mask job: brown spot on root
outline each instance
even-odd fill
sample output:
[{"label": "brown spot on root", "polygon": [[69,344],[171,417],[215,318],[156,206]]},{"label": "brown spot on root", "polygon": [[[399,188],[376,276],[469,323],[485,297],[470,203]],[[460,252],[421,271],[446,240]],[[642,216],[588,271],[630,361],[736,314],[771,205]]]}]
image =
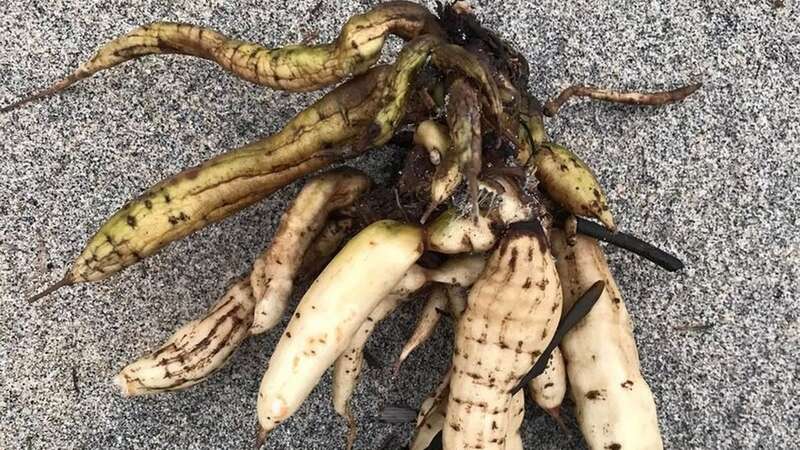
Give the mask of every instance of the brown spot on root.
[{"label": "brown spot on root", "polygon": [[522,287],[523,289],[527,289],[531,287],[532,282],[530,278],[526,278],[526,280]]},{"label": "brown spot on root", "polygon": [[515,272],[516,268],[516,264],[518,255],[518,251],[517,248],[512,248],[511,253],[510,259],[508,265],[510,272]]},{"label": "brown spot on root", "polygon": [[593,390],[588,392],[585,396],[587,399],[592,400],[603,400],[604,398],[601,392],[597,390]]},{"label": "brown spot on root", "polygon": [[200,173],[200,169],[199,167],[195,167],[184,172],[183,175],[185,178],[190,180],[194,179],[198,177]]},{"label": "brown spot on root", "polygon": [[291,338],[291,333],[287,331],[286,334],[285,332],[287,338]]},{"label": "brown spot on root", "polygon": [[129,226],[133,228],[135,228],[137,224],[135,217],[131,216],[127,216],[126,221]]},{"label": "brown spot on root", "polygon": [[631,390],[634,383],[632,380],[627,380],[621,384],[621,387],[625,389]]},{"label": "brown spot on root", "polygon": [[621,444],[615,443],[613,443],[605,447],[605,449],[612,450],[621,450],[622,448]]},{"label": "brown spot on root", "polygon": [[150,199],[145,199],[144,202],[145,207],[148,209],[152,209],[153,206],[152,201],[148,200]]},{"label": "brown spot on root", "polygon": [[466,235],[462,236],[461,243],[470,251],[474,250],[474,245],[471,240],[471,238],[469,235],[465,234]]},{"label": "brown spot on root", "polygon": [[296,312],[295,315],[296,318],[300,318],[301,316],[302,315],[298,312]]}]

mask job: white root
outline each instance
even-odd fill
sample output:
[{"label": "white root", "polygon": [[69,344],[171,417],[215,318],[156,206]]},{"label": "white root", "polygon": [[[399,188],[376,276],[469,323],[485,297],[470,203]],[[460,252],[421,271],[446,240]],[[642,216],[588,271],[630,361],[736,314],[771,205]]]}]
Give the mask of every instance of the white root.
[{"label": "white root", "polygon": [[595,240],[579,235],[573,247],[567,244],[562,232],[553,228],[551,238],[563,287],[565,308],[569,308],[590,286],[599,280],[605,281],[605,290],[587,316],[563,338],[561,346],[566,365],[571,394],[576,404],[576,417],[589,448],[595,450],[659,450],[663,448],[653,396],[641,373],[631,322],[618,288],[608,268],[604,254]]},{"label": "white root", "polygon": [[426,273],[429,281],[436,282],[452,286],[469,287],[477,280],[484,268],[486,263],[484,256],[481,254],[474,254],[472,255],[463,255],[452,257],[446,261],[439,268],[426,270]]},{"label": "white root", "polygon": [[490,258],[483,273],[470,291],[467,307],[457,325],[451,386],[443,435],[444,450],[453,450],[481,448],[487,450],[503,450],[510,426],[509,413],[512,409],[512,397],[510,391],[528,371],[552,338],[560,318],[562,303],[560,282],[542,228],[538,222],[513,223]]},{"label": "white root", "polygon": [[[447,372],[444,380],[430,396],[424,400],[420,408],[414,437],[409,450],[426,450],[434,438],[442,430],[445,423],[449,393],[449,385],[452,368]],[[519,430],[524,418],[524,396],[523,392],[518,392],[512,399],[511,405],[508,411],[508,431],[505,450],[523,450],[522,440]]]},{"label": "white root", "polygon": [[519,391],[514,396],[512,400],[511,406],[508,412],[509,416],[509,422],[508,429],[505,441],[505,450],[523,450],[523,444],[520,429],[524,419],[525,409],[525,399],[523,391]]},{"label": "white root", "polygon": [[423,233],[419,228],[387,220],[372,223],[348,242],[317,278],[303,297],[271,357],[268,368],[262,379],[257,404],[259,425],[258,442],[263,442],[270,431],[293,414],[317,384],[325,371],[347,347],[357,330],[375,308],[394,288],[423,252]]},{"label": "white root", "polygon": [[455,286],[471,286],[480,274],[485,263],[481,255],[472,255],[450,259],[437,269],[425,269],[416,265],[412,266],[387,297],[382,300],[369,315],[353,337],[345,351],[335,360],[333,376],[333,405],[337,413],[347,421],[349,430],[347,445],[348,449],[352,446],[356,432],[356,425],[350,409],[349,402],[356,386],[363,367],[364,347],[378,323],[386,317],[413,294],[432,281],[445,281]]},{"label": "white root", "polygon": [[311,279],[317,275],[327,264],[340,247],[342,243],[348,235],[353,227],[355,221],[350,217],[341,217],[334,219],[329,219],[316,238],[309,246],[304,255],[302,263],[298,271],[298,275],[303,279]]},{"label": "white root", "polygon": [[448,300],[447,294],[445,286],[435,286],[432,290],[430,295],[421,313],[411,337],[407,340],[395,365],[395,372],[397,372],[404,361],[415,349],[426,341],[434,332],[441,316],[441,312],[447,308]]},{"label": "white root", "polygon": [[[370,182],[366,175],[354,169],[343,168],[330,171],[314,178],[305,185],[291,207],[284,214],[279,229],[270,246],[254,264],[253,272],[247,278],[236,284],[214,305],[204,318],[193,321],[183,326],[156,352],[140,359],[124,368],[114,379],[124,395],[129,396],[183,389],[199,383],[224,364],[235,350],[253,330],[253,322],[258,303],[253,289],[274,300],[262,305],[262,317],[270,317],[269,321],[277,320],[282,315],[297,269],[309,244],[316,253],[332,252],[347,231],[353,220],[342,218],[324,223],[329,212],[347,206],[369,187]],[[318,233],[318,219],[323,226],[323,233]],[[275,277],[268,277],[270,270]],[[325,255],[317,254],[317,259]]]},{"label": "white root", "polygon": [[448,152],[451,146],[449,134],[447,127],[432,120],[425,120],[417,125],[413,138],[414,144],[421,146],[429,153],[429,159],[433,165],[439,165],[442,159]]},{"label": "white root", "polygon": [[251,333],[258,334],[268,331],[281,320],[291,293],[294,282],[306,251],[325,225],[328,216],[332,211],[348,206],[364,192],[368,189],[371,183],[368,177],[360,171],[348,168],[340,168],[318,175],[307,182],[284,214],[270,245],[254,262],[251,277],[253,292],[257,300],[256,310]]},{"label": "white root", "polygon": [[566,370],[563,355],[558,347],[551,354],[544,372],[531,380],[528,386],[531,398],[534,402],[560,423],[560,408],[566,393],[567,385]]},{"label": "white root", "polygon": [[447,400],[449,395],[449,385],[452,372],[452,366],[445,374],[442,381],[436,388],[432,394],[423,401],[419,410],[414,435],[409,450],[423,450],[427,449],[431,442],[440,431],[442,431],[446,415]]},{"label": "white root", "polygon": [[159,350],[128,365],[117,374],[113,380],[125,397],[184,389],[201,382],[226,363],[232,354],[249,335],[248,331],[252,322],[255,302],[248,278],[231,285],[227,292],[214,304],[203,318],[189,322],[177,330]]},{"label": "white root", "polygon": [[333,378],[333,394],[332,399],[335,411],[348,422],[347,450],[351,449],[358,429],[352,414],[349,402],[361,373],[363,366],[364,357],[363,350],[368,340],[378,323],[384,319],[406,299],[404,294],[391,294],[382,301],[368,317],[366,321],[358,330],[352,340],[349,347],[338,357],[334,365]]}]

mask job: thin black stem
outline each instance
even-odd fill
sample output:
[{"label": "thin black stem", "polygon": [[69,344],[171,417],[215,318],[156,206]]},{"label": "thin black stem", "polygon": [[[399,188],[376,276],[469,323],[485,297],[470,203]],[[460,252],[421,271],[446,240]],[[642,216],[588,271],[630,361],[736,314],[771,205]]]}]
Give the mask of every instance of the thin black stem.
[{"label": "thin black stem", "polygon": [[538,358],[531,369],[510,392],[513,396],[533,379],[543,373],[546,367],[552,353],[561,342],[566,333],[587,315],[601,295],[605,287],[604,281],[597,281],[577,300],[570,310],[560,322],[549,344]]},{"label": "thin black stem", "polygon": [[684,264],[676,257],[632,235],[621,232],[613,232],[598,224],[588,220],[578,217],[577,220],[577,232],[584,235],[606,242],[632,252],[654,263],[668,271],[672,272],[685,268]]}]

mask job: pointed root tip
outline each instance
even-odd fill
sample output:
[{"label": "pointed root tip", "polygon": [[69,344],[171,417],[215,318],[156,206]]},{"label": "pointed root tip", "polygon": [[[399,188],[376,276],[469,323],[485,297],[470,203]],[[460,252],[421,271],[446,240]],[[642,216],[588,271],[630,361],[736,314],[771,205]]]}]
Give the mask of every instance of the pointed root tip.
[{"label": "pointed root tip", "polygon": [[559,427],[565,435],[570,436],[569,430],[566,425],[566,424],[560,414],[560,406],[557,406],[553,408],[546,408],[545,410],[556,422]]},{"label": "pointed root tip", "polygon": [[392,373],[395,378],[399,375],[399,373],[401,366],[404,361],[405,358],[401,355],[401,357],[395,363],[392,368]]},{"label": "pointed root tip", "polygon": [[76,82],[91,75],[88,73],[82,72],[79,70],[62,79],[46,88],[27,95],[14,102],[9,105],[0,108],[0,114],[9,112],[31,102],[51,96],[64,90]]},{"label": "pointed root tip", "polygon": [[11,111],[17,108],[23,104],[24,104],[23,100],[21,100],[0,108],[0,114],[6,113]]},{"label": "pointed root tip", "polygon": [[579,300],[584,298],[589,299],[595,299],[591,302],[593,305],[602,294],[605,289],[605,281],[601,280],[598,280],[589,288]]},{"label": "pointed root tip", "polygon": [[[269,330],[269,328],[264,327],[262,323],[257,324],[254,322],[250,327],[248,331],[249,335],[252,336],[262,334]],[[258,312],[255,313],[258,314]]]},{"label": "pointed root tip", "polygon": [[543,112],[544,116],[548,117],[552,117],[556,115],[558,108],[555,103],[554,101],[550,100],[548,101],[547,101],[543,107]]},{"label": "pointed root tip", "polygon": [[71,273],[66,273],[62,279],[51,285],[42,291],[26,299],[27,303],[33,303],[44,297],[65,286],[71,285],[74,281],[70,274]]},{"label": "pointed root tip", "polygon": [[612,232],[617,232],[617,227],[614,220],[612,215],[607,209],[596,214],[597,219],[608,229]]},{"label": "pointed root tip", "polygon": [[346,439],[346,450],[350,450],[354,447],[355,440],[357,433],[357,425],[355,419],[350,411],[349,405],[347,410],[344,416],[343,416],[347,422],[348,432]]},{"label": "pointed root tip", "polygon": [[258,450],[258,449],[262,448],[265,443],[269,433],[268,429],[263,428],[260,424],[257,427],[257,431],[255,441],[254,449]]},{"label": "pointed root tip", "polygon": [[26,96],[4,107],[0,108],[0,114],[8,113],[9,112],[27,104],[51,95],[48,89],[47,90],[30,95]]},{"label": "pointed root tip", "polygon": [[697,83],[691,84],[683,88],[683,97],[685,98],[692,94],[698,90],[703,86],[703,82],[699,82]]},{"label": "pointed root tip", "polygon": [[117,387],[120,391],[121,395],[126,398],[131,397],[132,393],[129,384],[126,380],[122,373],[118,373],[112,380],[112,384]]}]

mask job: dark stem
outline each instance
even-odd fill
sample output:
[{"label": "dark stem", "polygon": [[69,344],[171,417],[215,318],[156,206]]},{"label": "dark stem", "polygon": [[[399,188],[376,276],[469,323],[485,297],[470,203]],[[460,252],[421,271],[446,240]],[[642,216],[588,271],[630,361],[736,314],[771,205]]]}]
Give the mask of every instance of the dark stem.
[{"label": "dark stem", "polygon": [[604,281],[597,281],[580,297],[560,322],[549,344],[536,361],[531,369],[510,392],[511,396],[515,394],[533,379],[543,373],[546,367],[552,353],[559,344],[568,331],[587,315],[601,295],[605,287]]},{"label": "dark stem", "polygon": [[439,431],[430,443],[426,449],[427,450],[443,450],[442,431]]},{"label": "dark stem", "polygon": [[624,249],[636,254],[654,263],[668,271],[672,272],[685,268],[684,264],[676,257],[632,235],[621,232],[612,232],[604,227],[594,222],[578,217],[577,220],[577,232],[584,235],[600,240]]}]

